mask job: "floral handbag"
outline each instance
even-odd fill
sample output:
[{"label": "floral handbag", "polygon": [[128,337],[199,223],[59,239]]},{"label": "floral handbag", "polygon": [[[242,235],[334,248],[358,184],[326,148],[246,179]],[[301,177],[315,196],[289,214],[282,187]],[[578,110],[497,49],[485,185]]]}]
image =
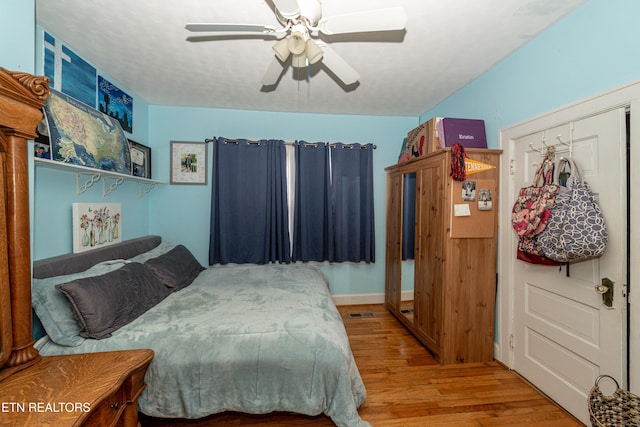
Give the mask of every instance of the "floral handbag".
[{"label": "floral handbag", "polygon": [[606,250],[608,239],[608,234],[603,214],[588,184],[584,179],[580,168],[572,158],[561,158],[557,170],[561,170],[565,163],[569,165],[570,175],[565,185],[561,187],[555,201],[555,205],[544,230],[537,236],[536,240],[545,256],[550,259],[561,262],[570,262],[583,260],[601,256]]},{"label": "floral handbag", "polygon": [[548,147],[543,160],[536,171],[533,183],[531,186],[521,188],[512,209],[512,225],[517,235],[522,238],[532,238],[542,232],[546,225],[554,205],[555,198],[558,192],[559,186],[553,183],[552,184],[555,158],[555,146]]}]

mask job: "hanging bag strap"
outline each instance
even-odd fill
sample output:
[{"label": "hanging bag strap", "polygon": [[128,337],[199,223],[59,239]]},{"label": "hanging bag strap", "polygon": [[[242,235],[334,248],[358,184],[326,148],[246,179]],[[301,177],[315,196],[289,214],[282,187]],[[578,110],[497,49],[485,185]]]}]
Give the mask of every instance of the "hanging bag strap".
[{"label": "hanging bag strap", "polygon": [[583,172],[581,168],[575,160],[571,157],[563,157],[559,160],[554,176],[554,183],[560,185],[560,174],[562,173],[563,167],[566,163],[569,167],[569,171],[570,175],[569,178],[573,177],[576,180],[581,182],[584,181]]},{"label": "hanging bag strap", "polygon": [[[553,183],[559,187],[559,194],[564,194],[576,185],[584,183],[584,178],[582,169],[576,160],[571,157],[562,157],[558,162],[554,175]],[[562,178],[562,173],[568,173],[568,177]]]},{"label": "hanging bag strap", "polygon": [[555,158],[556,150],[554,146],[548,146],[543,160],[538,167],[534,176],[533,185],[537,187],[540,187],[546,184],[550,184],[553,182],[555,163]]}]

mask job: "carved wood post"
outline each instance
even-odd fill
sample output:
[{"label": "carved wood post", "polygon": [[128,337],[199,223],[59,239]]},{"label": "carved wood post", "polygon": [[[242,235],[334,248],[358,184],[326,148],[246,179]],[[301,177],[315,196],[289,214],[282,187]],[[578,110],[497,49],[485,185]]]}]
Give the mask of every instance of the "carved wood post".
[{"label": "carved wood post", "polygon": [[11,299],[11,317],[13,346],[5,367],[27,366],[40,358],[37,350],[33,347],[34,341],[32,336],[30,229],[28,162],[28,140],[36,137],[35,129],[42,117],[42,108],[46,99],[49,95],[48,78],[35,76],[25,73],[13,72],[0,68],[0,133],[1,145],[4,152],[5,172],[6,217],[9,279],[9,291]]}]

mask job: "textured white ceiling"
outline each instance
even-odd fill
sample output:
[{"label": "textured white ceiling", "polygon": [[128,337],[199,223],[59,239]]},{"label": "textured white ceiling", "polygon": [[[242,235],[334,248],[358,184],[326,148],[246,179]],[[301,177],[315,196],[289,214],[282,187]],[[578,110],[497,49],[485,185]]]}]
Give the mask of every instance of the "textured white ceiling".
[{"label": "textured white ceiling", "polygon": [[106,2],[95,0],[36,0],[36,22],[93,65],[108,74],[123,90],[132,92],[151,105],[192,106],[275,111],[402,116],[419,116],[467,84],[585,1],[577,0],[322,0],[323,16],[396,6],[403,6],[409,19],[404,32],[366,33],[323,39],[362,75],[358,83],[352,87],[343,87],[319,64],[312,66],[309,79],[306,71],[289,67],[274,90],[265,91],[259,82],[273,57],[275,39],[247,38],[203,37],[197,41],[186,40],[194,35],[184,29],[185,23],[220,22],[267,24],[279,27],[270,0],[113,0]]}]

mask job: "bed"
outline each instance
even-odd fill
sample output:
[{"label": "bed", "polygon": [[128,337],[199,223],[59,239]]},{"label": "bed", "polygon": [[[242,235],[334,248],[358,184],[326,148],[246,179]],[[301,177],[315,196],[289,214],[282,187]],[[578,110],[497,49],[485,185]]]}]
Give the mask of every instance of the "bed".
[{"label": "bed", "polygon": [[331,298],[326,277],[315,267],[295,265],[241,266],[216,266],[204,269],[184,246],[163,242],[159,236],[147,236],[84,253],[65,255],[35,262],[32,295],[33,307],[47,334],[36,341],[35,348],[43,355],[51,355],[142,348],[153,348],[155,356],[146,374],[147,387],[138,400],[140,412],[153,417],[170,418],[199,418],[226,411],[260,414],[282,411],[311,415],[327,414],[337,426],[369,426],[356,411],[366,398],[366,391],[355,362],[341,318]]}]

